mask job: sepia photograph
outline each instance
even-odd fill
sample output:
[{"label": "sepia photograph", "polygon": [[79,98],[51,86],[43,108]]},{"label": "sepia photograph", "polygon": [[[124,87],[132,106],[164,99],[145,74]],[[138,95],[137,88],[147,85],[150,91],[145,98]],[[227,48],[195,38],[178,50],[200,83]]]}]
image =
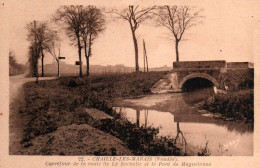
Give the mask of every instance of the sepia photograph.
[{"label": "sepia photograph", "polygon": [[[23,1],[13,0],[1,3],[0,15],[2,20],[0,31],[1,35],[1,59],[5,75],[1,75],[2,103],[6,105],[1,112],[1,130],[4,153],[1,152],[0,167],[9,167],[12,161],[12,167],[24,167],[19,164],[25,159],[40,159],[39,163],[35,162],[29,167],[230,167],[226,161],[239,167],[239,161],[245,166],[258,167],[259,163],[255,160],[258,155],[259,149],[257,134],[257,102],[254,98],[257,94],[257,61],[259,54],[259,10],[260,4],[256,1],[233,0],[213,1],[151,1],[59,1]],[[223,165],[217,160],[223,160]]]}]

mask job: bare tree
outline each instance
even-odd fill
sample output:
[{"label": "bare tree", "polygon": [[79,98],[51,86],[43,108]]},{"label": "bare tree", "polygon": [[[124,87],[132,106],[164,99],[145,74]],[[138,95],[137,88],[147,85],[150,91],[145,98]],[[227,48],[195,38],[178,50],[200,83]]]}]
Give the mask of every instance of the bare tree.
[{"label": "bare tree", "polygon": [[157,24],[158,24],[165,27],[171,32],[174,37],[175,41],[176,59],[177,63],[179,60],[179,53],[178,48],[179,44],[183,37],[184,32],[185,32],[192,27],[198,25],[196,24],[201,23],[201,19],[203,18],[200,14],[202,10],[201,9],[197,10],[196,9],[189,6],[161,6],[157,8],[156,17],[157,15],[156,20]]},{"label": "bare tree", "polygon": [[131,31],[134,45],[135,53],[135,60],[136,72],[139,72],[138,55],[138,44],[136,36],[136,31],[140,24],[151,17],[151,13],[155,8],[155,6],[141,9],[137,6],[135,7],[131,5],[127,8],[126,8],[119,12],[120,11],[115,10],[115,9],[110,12],[115,14],[124,20],[128,21],[130,26]]},{"label": "bare tree", "polygon": [[35,22],[31,22],[26,26],[28,31],[27,37],[28,40],[34,43],[37,43],[38,48],[39,47],[41,55],[42,69],[42,78],[44,75],[44,52],[46,48],[47,48],[49,44],[53,39],[55,37],[53,31],[50,29],[47,21],[41,21],[43,22],[37,21],[33,21]]},{"label": "bare tree", "polygon": [[58,36],[56,36],[55,40],[51,41],[47,48],[46,47],[46,51],[52,55],[52,56],[56,61],[58,66],[57,73],[58,77],[60,77],[60,70],[59,59],[61,55],[60,52],[61,45],[60,42],[60,38],[59,40]]},{"label": "bare tree", "polygon": [[84,18],[84,22],[82,23],[81,34],[84,45],[84,50],[86,59],[87,69],[86,75],[89,76],[89,59],[92,54],[92,48],[91,48],[94,41],[98,36],[100,32],[102,32],[105,28],[105,19],[100,9],[99,9],[94,6],[87,6],[85,9]]},{"label": "bare tree", "polygon": [[53,17],[53,20],[57,23],[63,25],[64,30],[65,28],[66,33],[68,36],[72,41],[77,43],[79,60],[80,64],[79,73],[80,73],[80,77],[82,77],[82,70],[81,51],[82,48],[80,36],[81,38],[81,32],[82,24],[84,20],[84,9],[82,5],[71,5],[69,6],[62,6],[58,9]]}]

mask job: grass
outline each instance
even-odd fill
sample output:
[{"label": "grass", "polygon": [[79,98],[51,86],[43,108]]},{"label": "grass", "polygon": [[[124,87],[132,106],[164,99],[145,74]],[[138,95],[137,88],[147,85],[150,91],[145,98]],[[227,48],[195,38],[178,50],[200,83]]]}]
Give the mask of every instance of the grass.
[{"label": "grass", "polygon": [[254,87],[254,69],[243,69],[239,70],[228,70],[227,73],[223,73],[221,77],[221,81],[222,85],[224,82],[229,88],[227,89],[231,92],[234,92],[242,90],[253,89]]},{"label": "grass", "polygon": [[[140,128],[133,124],[121,118],[119,114],[114,112],[110,103],[113,98],[134,97],[151,93],[152,86],[168,72],[150,72],[148,73],[142,73],[120,74],[93,76],[80,78],[74,77],[64,77],[49,81],[39,81],[38,85],[33,82],[24,85],[25,95],[25,103],[20,111],[26,119],[26,127],[24,131],[23,142],[28,142],[38,136],[47,134],[55,131],[60,127],[75,124],[88,124],[112,135],[120,139],[128,144],[128,148],[132,150],[134,155],[183,155],[177,147],[173,144],[174,140],[164,137],[157,137],[158,129],[150,127],[146,128],[142,127]],[[253,71],[248,71],[234,72],[230,71],[223,75],[222,79],[229,87],[229,93],[226,95],[217,95],[208,98],[201,103],[201,107],[210,111],[221,113],[225,116],[241,119],[253,120],[254,116],[253,105]],[[101,110],[114,117],[115,121],[108,121],[101,123],[93,123],[83,110],[87,107],[92,107]],[[199,155],[204,155],[208,152],[202,151]],[[95,155],[107,155],[102,152]]]},{"label": "grass", "polygon": [[206,99],[203,103],[201,107],[215,113],[219,113],[229,118],[234,118],[237,120],[244,120],[251,121],[251,123],[254,119],[254,115],[253,96],[254,98],[253,90],[240,90],[240,91],[229,93],[226,95],[217,95]]},{"label": "grass", "polygon": [[231,118],[233,118],[237,120],[244,120],[248,122],[253,122],[254,120],[254,91],[253,93],[254,85],[254,72],[251,68],[251,70],[235,70],[237,71],[231,70],[229,71],[222,76],[222,83],[224,83],[228,86],[229,86],[227,95],[219,94],[206,98],[201,104],[200,102],[200,107],[204,109],[208,110],[214,113],[219,113],[226,117]]},{"label": "grass", "polygon": [[[159,138],[156,136],[158,133],[158,129],[152,128],[137,127],[136,125],[122,119],[121,120],[120,114],[114,112],[109,102],[112,98],[137,96],[151,93],[150,88],[167,73],[165,72],[151,72],[149,73],[137,73],[117,75],[96,76],[79,78],[71,77],[65,77],[49,81],[39,81],[38,85],[33,82],[24,85],[25,93],[25,103],[20,111],[25,116],[27,121],[25,130],[24,131],[23,142],[28,142],[38,136],[47,134],[56,131],[59,127],[74,124],[88,124],[112,135],[120,139],[128,144],[128,148],[132,150],[134,155],[181,155],[180,150],[173,144],[173,140],[165,137]],[[93,107],[101,110],[113,116],[115,120],[97,124],[93,123],[90,118],[84,112],[84,107]]]},{"label": "grass", "polygon": [[75,78],[67,77],[61,78],[60,83],[60,85],[62,85],[73,88],[73,87],[77,87],[86,86],[88,90],[93,92],[97,92],[101,94],[107,98],[126,97],[133,96],[137,96],[150,93],[151,92],[150,88],[160,79],[167,73],[165,72],[152,72],[148,73],[139,73],[123,74],[99,76],[94,76],[82,78]]}]

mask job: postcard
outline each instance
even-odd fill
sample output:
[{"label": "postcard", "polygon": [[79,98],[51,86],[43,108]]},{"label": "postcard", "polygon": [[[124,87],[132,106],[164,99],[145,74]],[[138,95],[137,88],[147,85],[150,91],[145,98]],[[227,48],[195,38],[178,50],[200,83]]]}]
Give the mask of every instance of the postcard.
[{"label": "postcard", "polygon": [[0,167],[39,167],[43,168],[66,167],[123,167],[158,168],[177,167],[259,167],[259,127],[258,60],[260,53],[259,41],[260,29],[260,3],[256,0],[246,1],[242,0],[184,1],[147,1],[143,0],[135,1],[103,0],[93,1],[33,1],[3,0],[0,4],[0,15],[1,21],[0,32],[1,80],[0,143]]}]

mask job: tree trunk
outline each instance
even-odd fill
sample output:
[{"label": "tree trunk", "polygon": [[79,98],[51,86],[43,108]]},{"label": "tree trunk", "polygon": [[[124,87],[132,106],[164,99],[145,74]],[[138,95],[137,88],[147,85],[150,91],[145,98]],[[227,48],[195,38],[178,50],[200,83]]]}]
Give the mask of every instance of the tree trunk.
[{"label": "tree trunk", "polygon": [[137,40],[135,35],[135,31],[134,30],[133,31],[131,27],[133,39],[135,52],[135,60],[136,72],[139,72],[138,55],[138,47]]},{"label": "tree trunk", "polygon": [[148,109],[146,109],[145,112],[145,128],[147,128],[148,115]]},{"label": "tree trunk", "polygon": [[41,48],[42,60],[41,58],[42,64],[42,75],[40,76],[44,77],[44,57],[43,50]]},{"label": "tree trunk", "polygon": [[85,39],[84,41],[84,49],[86,60],[86,66],[87,64],[86,71],[86,75],[89,76],[89,55],[87,53],[87,43]]},{"label": "tree trunk", "polygon": [[38,84],[38,75],[39,77],[38,72],[38,61],[37,59],[36,66],[36,70],[35,68],[36,74],[36,84]]},{"label": "tree trunk", "polygon": [[179,54],[178,47],[179,41],[177,39],[175,44],[176,54],[176,62],[179,62]]},{"label": "tree trunk", "polygon": [[138,46],[136,38],[134,36],[134,40],[135,52],[135,60],[136,68],[136,72],[139,72],[139,68],[138,57]]},{"label": "tree trunk", "polygon": [[38,60],[40,53],[36,47],[34,46],[33,50],[32,51],[32,65],[33,63],[32,67],[33,65],[33,70],[35,74],[36,79],[35,83],[36,82],[37,85],[38,83],[38,76],[39,78],[38,69]]},{"label": "tree trunk", "polygon": [[89,76],[89,67],[90,69],[89,64],[89,59],[91,55],[91,51],[92,39],[92,34],[90,34],[89,41],[89,46],[87,60],[87,76]]},{"label": "tree trunk", "polygon": [[87,76],[89,76],[89,56],[86,57],[87,63]]},{"label": "tree trunk", "polygon": [[145,62],[146,64],[145,59],[146,59],[145,52],[145,44],[143,39],[143,55],[144,69],[144,73],[145,71]]},{"label": "tree trunk", "polygon": [[[87,52],[87,46],[86,39],[82,40],[84,41],[84,50],[86,61],[86,65],[88,66],[87,63],[88,65]],[[86,74],[88,77],[88,67],[86,69]]]},{"label": "tree trunk", "polygon": [[79,72],[81,78],[82,76],[82,67],[81,54],[81,46],[80,41],[80,37],[77,33],[78,46],[78,50],[79,60],[80,65]]},{"label": "tree trunk", "polygon": [[58,77],[60,77],[60,70],[59,61],[59,57],[57,61],[58,67]]}]

